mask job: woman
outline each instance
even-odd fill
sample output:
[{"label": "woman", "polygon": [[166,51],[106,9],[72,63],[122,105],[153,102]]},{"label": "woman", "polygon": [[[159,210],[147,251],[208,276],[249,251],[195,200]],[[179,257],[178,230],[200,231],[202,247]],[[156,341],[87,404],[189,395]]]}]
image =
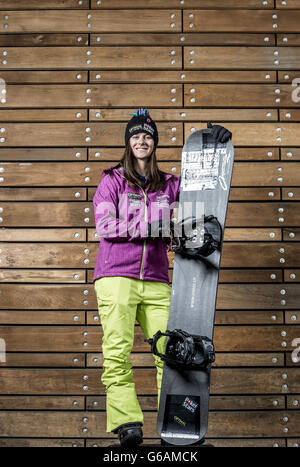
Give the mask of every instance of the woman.
[{"label": "woman", "polygon": [[[156,157],[156,149],[158,142],[158,134],[156,125],[146,109],[139,108],[127,125],[125,135],[125,151],[120,163],[103,171],[103,175],[93,199],[96,230],[101,240],[94,272],[94,284],[103,331],[102,351],[104,360],[101,380],[106,388],[107,431],[117,434],[122,446],[132,446],[141,444],[143,440],[142,436],[143,414],[137,399],[129,357],[133,346],[135,319],[139,323],[145,337],[149,339],[159,330],[164,332],[167,328],[171,289],[168,274],[168,263],[166,239],[162,237],[162,230],[157,228],[160,219],[169,221],[176,203],[179,199],[180,178],[163,172],[158,169]],[[163,367],[163,361],[155,355],[157,387],[159,400]],[[224,130],[229,134],[223,127],[213,126],[224,139]],[[159,351],[163,351],[163,339],[161,339]]]}]

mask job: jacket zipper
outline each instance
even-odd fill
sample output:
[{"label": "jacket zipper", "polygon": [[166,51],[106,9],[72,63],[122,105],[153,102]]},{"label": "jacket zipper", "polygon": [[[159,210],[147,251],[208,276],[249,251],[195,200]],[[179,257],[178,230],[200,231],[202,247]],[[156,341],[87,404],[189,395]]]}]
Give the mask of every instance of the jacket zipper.
[{"label": "jacket zipper", "polygon": [[[144,196],[145,208],[145,222],[149,221],[148,220],[148,211],[147,200],[147,196],[143,189],[138,185],[136,183],[136,186],[142,190]],[[142,279],[142,275],[144,259],[146,247],[146,237],[143,244],[143,249],[141,262],[140,273],[140,279]],[[118,172],[126,181],[126,177],[118,171]]]},{"label": "jacket zipper", "polygon": [[[142,275],[144,259],[146,247],[146,238],[145,238],[143,246],[142,258],[141,262],[140,275],[140,279],[142,279]],[[140,187],[144,195],[145,209],[145,222],[149,221],[148,220],[148,213],[147,198],[146,194],[142,188]]]}]

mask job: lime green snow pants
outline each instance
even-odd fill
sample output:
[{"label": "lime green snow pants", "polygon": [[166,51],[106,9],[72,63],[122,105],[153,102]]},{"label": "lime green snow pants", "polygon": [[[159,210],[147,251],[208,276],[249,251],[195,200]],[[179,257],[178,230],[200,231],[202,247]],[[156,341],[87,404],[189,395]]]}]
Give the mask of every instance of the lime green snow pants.
[{"label": "lime green snow pants", "polygon": [[[97,279],[94,283],[98,304],[99,314],[103,330],[102,350],[103,354],[103,371],[101,379],[106,388],[107,432],[111,432],[124,423],[135,422],[144,422],[143,415],[137,397],[133,380],[132,364],[129,358],[133,345],[134,337],[135,319],[139,323],[146,339],[151,338],[160,329],[163,333],[167,329],[171,292],[171,288],[167,283],[143,280],[126,277],[116,276]],[[156,375],[158,398],[158,405],[159,400],[163,368],[163,362],[159,357],[153,356],[157,371]],[[158,350],[163,353],[164,349],[165,338],[158,340]]]}]

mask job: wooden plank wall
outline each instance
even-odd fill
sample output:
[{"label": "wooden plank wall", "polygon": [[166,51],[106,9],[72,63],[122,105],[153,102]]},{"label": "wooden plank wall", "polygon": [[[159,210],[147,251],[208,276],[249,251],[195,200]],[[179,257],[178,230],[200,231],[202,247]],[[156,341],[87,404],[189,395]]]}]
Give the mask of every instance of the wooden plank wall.
[{"label": "wooden plank wall", "polygon": [[[160,136],[159,166],[168,172],[180,174],[181,145],[192,131],[206,127],[207,120],[224,125],[233,133],[236,157],[228,214],[217,304],[215,338],[217,357],[212,373],[211,398],[208,438],[217,446],[294,446],[300,442],[300,364],[290,356],[300,343],[300,270],[300,111],[298,85],[300,78],[300,0],[202,0],[101,0],[17,0],[1,0],[0,47],[0,173],[0,317],[1,325],[0,446],[104,446],[112,442],[105,430],[105,392],[100,380],[102,360],[100,326],[92,278],[99,240],[95,234],[92,199],[103,169],[117,162],[122,154],[124,129],[130,114],[140,106],[148,107],[158,124]],[[155,373],[152,358],[138,325],[132,358],[138,395],[145,414],[145,443],[157,442]],[[170,253],[170,276],[172,272],[172,257]]]}]

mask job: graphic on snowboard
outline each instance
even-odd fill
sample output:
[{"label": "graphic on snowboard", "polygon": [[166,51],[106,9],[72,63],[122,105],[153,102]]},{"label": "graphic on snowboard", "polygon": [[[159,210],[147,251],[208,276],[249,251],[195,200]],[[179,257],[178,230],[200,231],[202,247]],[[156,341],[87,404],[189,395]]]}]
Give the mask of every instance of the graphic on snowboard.
[{"label": "graphic on snowboard", "polygon": [[[208,418],[211,364],[214,360],[213,331],[221,250],[234,158],[234,149],[231,142],[219,143],[212,137],[210,128],[193,132],[187,140],[182,150],[181,180],[178,215],[175,223],[171,229],[174,236],[172,249],[175,253],[168,330],[164,333],[158,331],[153,338],[148,340],[154,354],[158,355],[165,361],[160,398],[157,426],[158,433],[164,442],[173,445],[189,445],[203,442],[207,430]],[[164,354],[159,353],[157,349],[157,341],[164,336],[166,340]]]}]

